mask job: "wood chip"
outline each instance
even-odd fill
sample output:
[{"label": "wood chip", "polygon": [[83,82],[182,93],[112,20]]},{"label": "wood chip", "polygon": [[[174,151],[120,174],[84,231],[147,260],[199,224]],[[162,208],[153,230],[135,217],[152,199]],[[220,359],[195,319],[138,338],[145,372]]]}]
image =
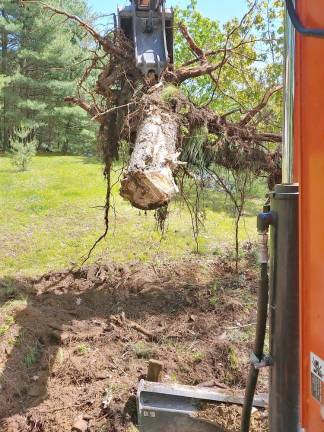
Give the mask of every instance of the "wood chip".
[{"label": "wood chip", "polygon": [[85,420],[82,414],[74,420],[72,428],[72,432],[87,432],[88,430],[88,421]]}]

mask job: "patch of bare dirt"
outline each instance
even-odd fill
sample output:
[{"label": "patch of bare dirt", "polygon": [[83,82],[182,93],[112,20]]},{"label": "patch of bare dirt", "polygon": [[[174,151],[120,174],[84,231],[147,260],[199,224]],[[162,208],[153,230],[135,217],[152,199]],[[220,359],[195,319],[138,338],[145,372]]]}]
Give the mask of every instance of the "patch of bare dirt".
[{"label": "patch of bare dirt", "polygon": [[[256,271],[246,269],[236,276],[231,262],[217,258],[210,260],[190,260],[156,266],[150,264],[125,266],[109,265],[93,265],[86,269],[47,274],[36,280],[0,279],[0,412],[1,432],[56,432],[71,431],[76,419],[87,422],[89,431],[98,432],[130,431],[131,424],[136,424],[136,391],[138,383],[146,374],[148,359],[154,358],[164,362],[164,381],[195,385],[206,383],[243,390],[245,384],[248,360],[252,345],[254,323],[256,318],[255,303]],[[262,377],[260,391],[266,391],[266,376]]]}]

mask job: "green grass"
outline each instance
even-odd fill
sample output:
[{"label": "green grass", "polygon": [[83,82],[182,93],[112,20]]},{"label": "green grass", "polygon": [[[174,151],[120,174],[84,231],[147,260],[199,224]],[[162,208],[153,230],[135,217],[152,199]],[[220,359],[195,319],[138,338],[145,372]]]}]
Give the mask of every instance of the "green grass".
[{"label": "green grass", "polygon": [[90,349],[89,345],[83,343],[79,345],[78,345],[75,350],[78,355],[83,355],[87,354],[90,350]]},{"label": "green grass", "polygon": [[5,335],[10,329],[13,324],[15,324],[15,318],[10,315],[5,318],[4,322],[0,327],[0,337]]},{"label": "green grass", "polygon": [[27,351],[24,358],[24,362],[27,367],[31,367],[32,366],[36,363],[38,362],[40,355],[41,347],[38,341],[32,346],[28,347]]},{"label": "green grass", "polygon": [[[25,172],[17,172],[6,157],[0,157],[0,278],[21,275],[38,275],[50,270],[67,268],[73,263],[78,264],[97,238],[103,231],[103,209],[98,207],[104,205],[105,187],[101,163],[81,157],[67,156],[38,156],[33,159],[30,169]],[[187,254],[194,253],[196,247],[192,233],[190,216],[185,207],[176,202],[171,205],[167,232],[162,240],[160,233],[156,231],[153,212],[144,213],[133,208],[119,196],[119,187],[117,183],[113,192],[116,214],[111,216],[111,228],[108,236],[97,248],[91,260],[113,260],[121,263],[132,261],[148,261],[157,256],[161,259],[177,259]],[[201,231],[199,239],[199,251],[203,254],[219,253],[227,246],[231,247],[234,240],[233,219],[228,212],[222,194],[208,194],[205,229]],[[249,202],[248,215],[243,222],[240,236],[242,240],[255,238],[255,215],[261,200],[255,199]]]},{"label": "green grass", "polygon": [[147,359],[147,360],[153,357],[154,357],[155,353],[154,347],[152,345],[142,341],[138,341],[133,345],[133,349],[135,354],[137,357],[138,358]]},{"label": "green grass", "polygon": [[16,346],[16,347],[21,345],[24,341],[26,334],[26,330],[24,329],[20,329],[20,331],[19,335],[8,340],[8,345],[11,346]]},{"label": "green grass", "polygon": [[192,359],[194,363],[198,363],[202,362],[204,358],[204,354],[201,352],[196,352],[192,354]]}]

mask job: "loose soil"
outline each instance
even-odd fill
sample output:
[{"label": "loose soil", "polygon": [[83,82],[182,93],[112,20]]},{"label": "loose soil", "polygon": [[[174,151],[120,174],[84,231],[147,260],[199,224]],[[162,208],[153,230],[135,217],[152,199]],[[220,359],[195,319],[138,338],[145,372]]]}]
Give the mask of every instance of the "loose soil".
[{"label": "loose soil", "polygon": [[[199,412],[197,416],[201,419],[203,419],[210,423],[214,424],[219,427],[221,431],[232,432],[241,432],[241,427],[242,407],[234,405],[218,404],[220,405],[210,405],[206,407],[203,411]],[[265,432],[269,431],[267,417],[267,412],[255,409],[254,409],[251,417],[250,430],[252,432]]]},{"label": "loose soil", "polygon": [[[255,299],[258,272],[246,261],[239,275],[234,273],[234,264],[227,259],[215,258],[207,260],[194,258],[177,263],[120,266],[114,265],[93,265],[85,269],[46,274],[38,279],[0,279],[0,430],[4,432],[70,432],[77,417],[84,416],[91,432],[133,431],[136,424],[136,391],[139,380],[146,377],[148,359],[154,358],[164,362],[163,381],[194,385],[217,386],[234,389],[243,395],[256,316]],[[227,431],[238,431],[239,408],[222,406],[216,409],[217,423]],[[259,412],[253,431],[267,431],[266,413]],[[263,371],[259,388],[260,392],[267,392],[267,377]]]}]

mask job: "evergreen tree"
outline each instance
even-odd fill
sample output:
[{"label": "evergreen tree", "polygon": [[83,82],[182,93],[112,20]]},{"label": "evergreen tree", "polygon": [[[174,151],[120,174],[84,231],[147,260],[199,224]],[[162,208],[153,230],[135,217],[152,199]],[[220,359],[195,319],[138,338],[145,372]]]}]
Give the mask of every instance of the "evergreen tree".
[{"label": "evergreen tree", "polygon": [[23,126],[19,127],[21,128],[16,128],[13,133],[10,139],[10,147],[12,164],[17,167],[19,171],[26,171],[30,162],[32,158],[36,153],[37,145],[37,140],[33,136],[34,132],[33,129]]},{"label": "evergreen tree", "polygon": [[[22,123],[27,126],[37,127],[37,136],[40,150],[67,152],[81,152],[94,146],[96,131],[95,125],[79,107],[69,106],[64,102],[64,97],[75,93],[77,83],[83,74],[86,51],[83,46],[86,42],[82,31],[74,25],[69,23],[64,23],[64,17],[52,16],[37,4],[32,3],[22,8],[18,1],[2,0],[0,20],[1,44],[0,94],[1,98],[0,112],[1,116],[0,139],[0,145],[3,150],[7,150],[9,146],[9,138],[15,128]],[[88,13],[85,0],[64,0],[64,7],[81,17],[86,17]],[[52,0],[49,4],[58,5],[63,2]]]}]

